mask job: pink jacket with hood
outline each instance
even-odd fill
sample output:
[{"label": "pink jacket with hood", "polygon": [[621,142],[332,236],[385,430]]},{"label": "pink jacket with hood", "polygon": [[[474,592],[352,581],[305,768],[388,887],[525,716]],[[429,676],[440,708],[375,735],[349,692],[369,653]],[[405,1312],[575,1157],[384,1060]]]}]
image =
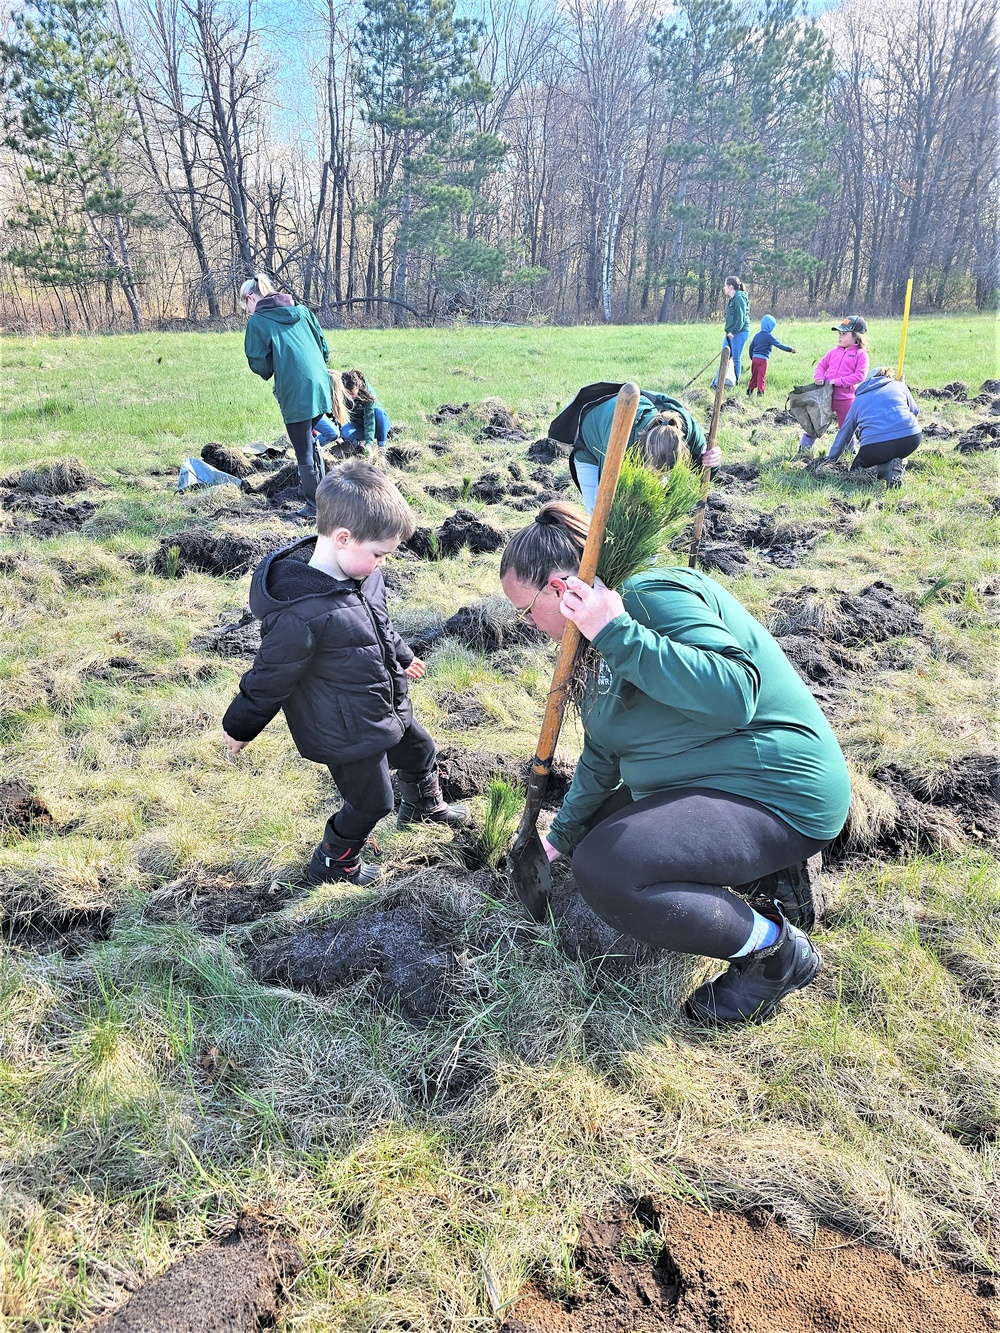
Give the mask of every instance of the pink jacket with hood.
[{"label": "pink jacket with hood", "polygon": [[821,359],[814,372],[814,382],[819,383],[825,381],[833,383],[833,402],[835,406],[848,405],[854,401],[856,387],[869,376],[870,360],[867,350],[857,346],[843,348],[836,346]]}]

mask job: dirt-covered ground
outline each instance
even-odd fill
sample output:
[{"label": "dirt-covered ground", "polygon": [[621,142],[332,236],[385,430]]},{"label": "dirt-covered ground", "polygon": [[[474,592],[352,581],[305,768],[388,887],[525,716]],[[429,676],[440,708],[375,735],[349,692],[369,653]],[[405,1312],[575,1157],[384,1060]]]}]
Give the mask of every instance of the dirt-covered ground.
[{"label": "dirt-covered ground", "polygon": [[[308,891],[294,866],[275,876],[191,865],[137,894],[112,891],[110,868],[95,870],[87,893],[58,873],[5,881],[0,930],[27,961],[56,951],[75,958],[113,933],[119,911],[135,930],[175,926],[227,944],[257,985],[319,997],[363,994],[375,1013],[399,1014],[416,1030],[437,1022],[471,997],[500,1005],[499,992],[468,961],[507,951],[527,957],[539,941],[535,926],[497,925],[490,903],[514,904],[508,882],[488,869],[471,832],[414,853],[402,879],[368,895],[349,894],[320,920],[295,915]],[[819,1227],[811,1237],[792,1236],[777,1210],[740,1213],[646,1197],[568,1225],[574,1230],[572,1291],[529,1275],[514,1299],[491,1301],[500,1333],[587,1333],[674,1328],[689,1333],[819,1333],[961,1333],[999,1328],[997,1215],[984,1219],[980,1269],[921,1271],[880,1247]],[[867,676],[881,670],[920,671],[933,636],[921,599],[899,589],[893,570],[844,575],[844,590],[811,584],[808,569],[820,542],[863,534],[880,491],[871,475],[832,490],[808,519],[780,500],[761,505],[763,462],[727,462],[709,496],[700,556],[703,568],[760,584],[792,568],[803,582],[766,599],[770,629],[837,729],[850,729]],[[412,440],[397,431],[388,454],[393,474],[406,491],[432,462],[425,495],[450,512],[419,527],[387,572],[391,609],[419,654],[442,648],[520,670],[541,642],[497,594],[466,598],[458,587],[450,604],[407,628],[408,590],[443,559],[495,553],[525,516],[551,497],[574,498],[563,445],[527,434],[504,404],[442,404],[431,425],[465,429],[494,450],[479,473],[457,478],[449,471],[447,439]],[[831,883],[850,866],[885,865],[916,854],[1000,853],[1000,784],[995,745],[965,726],[960,750],[934,767],[897,760],[874,766],[845,832],[824,855],[824,874]],[[95,1330],[255,1330],[280,1324],[283,1292],[304,1261],[284,1234],[245,1217],[229,1235],[183,1258],[91,1326]],[[294,466],[277,448],[246,453],[209,443],[202,456],[241,484],[238,505],[219,490],[218,506],[187,528],[161,536],[134,567],[167,583],[204,573],[242,588],[261,556],[304,534]],[[0,521],[11,535],[39,540],[92,531],[107,496],[76,459],[28,470],[0,478]],[[449,801],[482,797],[496,773],[524,781],[530,755],[501,748],[503,726],[481,690],[466,685],[442,691],[434,702],[453,737],[441,747],[442,786]],[[659,960],[597,919],[562,866],[556,875],[546,941],[593,976],[622,978]],[[964,458],[1000,447],[1000,385],[990,380],[978,391],[952,383],[926,400],[962,404],[967,416],[961,429],[928,419],[926,443],[944,442]],[[457,1114],[475,1098],[502,1086],[499,1071],[458,1050],[412,1083],[414,1103]],[[28,773],[10,772],[0,784],[0,842],[39,837],[57,844],[85,811],[56,820]],[[260,645],[260,629],[247,611],[198,620],[190,645],[203,673],[247,665]],[[929,916],[919,926],[989,1021],[996,1023],[1000,975],[988,960],[948,947],[948,922]],[[110,647],[87,667],[91,682],[140,684],[156,672]],[[762,410],[733,397],[725,408],[751,432],[790,427],[781,409]],[[443,887],[433,900],[409,889],[421,859]],[[573,774],[564,758],[553,771],[548,808],[556,807]],[[227,1057],[209,1050],[203,1072],[212,1083]],[[58,698],[59,681],[38,680],[39,698]],[[974,595],[996,600],[1000,584],[982,583]],[[995,1144],[996,1124],[974,1131]]]}]

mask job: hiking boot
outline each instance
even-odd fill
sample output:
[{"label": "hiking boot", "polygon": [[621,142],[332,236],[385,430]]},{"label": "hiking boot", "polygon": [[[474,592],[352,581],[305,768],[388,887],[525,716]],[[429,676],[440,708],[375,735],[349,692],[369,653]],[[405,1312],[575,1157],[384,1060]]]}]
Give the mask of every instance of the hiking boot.
[{"label": "hiking boot", "polygon": [[887,489],[896,489],[901,488],[906,468],[906,459],[900,458],[893,458],[888,466],[885,478]]},{"label": "hiking boot", "polygon": [[317,515],[316,504],[312,501],[306,501],[302,508],[296,511],[296,516],[308,519],[315,519]]},{"label": "hiking boot", "polygon": [[822,854],[818,853],[809,859],[746,884],[733,886],[734,891],[748,900],[752,906],[766,915],[769,906],[776,904],[788,922],[808,932],[821,920],[826,907],[825,896],[820,879],[822,867]]},{"label": "hiking boot", "polygon": [[450,805],[445,802],[441,791],[439,774],[435,771],[415,781],[399,775],[400,801],[396,823],[401,827],[417,822],[436,822],[459,828],[469,822],[469,811],[466,805]]},{"label": "hiking boot", "polygon": [[740,1023],[760,1023],[771,1017],[783,997],[811,983],[822,966],[822,956],[806,935],[787,921],[777,908],[763,914],[780,926],[780,933],[776,943],[740,958],[731,960],[727,971],[696,989],[688,999],[686,1006],[687,1013],[694,1021],[709,1024]]},{"label": "hiking boot", "polygon": [[351,841],[341,838],[334,833],[332,823],[328,820],[323,841],[314,851],[305,873],[306,880],[313,884],[345,882],[366,888],[381,878],[381,869],[363,862],[362,855],[365,839]]}]

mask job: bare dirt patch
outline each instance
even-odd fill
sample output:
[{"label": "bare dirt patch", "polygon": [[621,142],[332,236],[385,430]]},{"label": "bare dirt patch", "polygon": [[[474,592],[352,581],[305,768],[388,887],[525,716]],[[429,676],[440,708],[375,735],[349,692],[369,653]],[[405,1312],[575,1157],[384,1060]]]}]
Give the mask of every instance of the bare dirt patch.
[{"label": "bare dirt patch", "polygon": [[997,1289],[993,1278],[960,1275],[950,1270],[932,1273],[913,1270],[888,1253],[859,1245],[820,1227],[811,1246],[797,1241],[765,1213],[714,1213],[677,1203],[656,1204],[647,1197],[607,1218],[584,1218],[575,1254],[576,1271],[583,1284],[579,1294],[559,1302],[537,1288],[528,1290],[501,1327],[500,1333],[653,1333],[654,1329],[690,1333],[968,1333],[1000,1329],[996,1303]]},{"label": "bare dirt patch", "polygon": [[152,571],[164,577],[177,577],[188,571],[198,571],[224,577],[236,577],[247,573],[266,555],[288,544],[288,535],[284,533],[264,533],[251,535],[235,533],[222,533],[216,536],[202,528],[194,528],[162,539],[151,563]]},{"label": "bare dirt patch", "polygon": [[174,1264],[165,1273],[145,1284],[118,1310],[87,1326],[89,1333],[197,1333],[257,1333],[275,1325],[279,1312],[283,1284],[302,1268],[302,1259],[296,1248],[282,1236],[268,1232],[254,1219],[244,1214],[230,1234]]},{"label": "bare dirt patch", "polygon": [[222,623],[195,637],[192,641],[192,648],[230,658],[251,658],[255,656],[260,646],[261,638],[260,624],[248,609],[237,622]]},{"label": "bare dirt patch", "polygon": [[28,785],[17,778],[0,782],[0,840],[7,834],[26,835],[41,830],[47,832],[55,832],[55,821],[47,807]]},{"label": "bare dirt patch", "polygon": [[84,500],[69,504],[52,495],[30,494],[16,490],[4,496],[0,503],[5,510],[13,515],[12,527],[39,539],[64,535],[78,530],[86,524],[99,507],[96,502]]}]

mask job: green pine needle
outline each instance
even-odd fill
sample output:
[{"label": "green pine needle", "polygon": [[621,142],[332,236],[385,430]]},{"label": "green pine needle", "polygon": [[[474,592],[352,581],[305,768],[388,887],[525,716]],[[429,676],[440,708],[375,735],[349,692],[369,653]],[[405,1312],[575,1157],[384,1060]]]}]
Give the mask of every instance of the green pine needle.
[{"label": "green pine needle", "polygon": [[643,465],[635,451],[630,449],[624,460],[608,520],[597,573],[607,586],[617,588],[653,562],[667,544],[681,534],[701,493],[700,473],[684,463],[679,463],[665,474],[657,473]]}]

